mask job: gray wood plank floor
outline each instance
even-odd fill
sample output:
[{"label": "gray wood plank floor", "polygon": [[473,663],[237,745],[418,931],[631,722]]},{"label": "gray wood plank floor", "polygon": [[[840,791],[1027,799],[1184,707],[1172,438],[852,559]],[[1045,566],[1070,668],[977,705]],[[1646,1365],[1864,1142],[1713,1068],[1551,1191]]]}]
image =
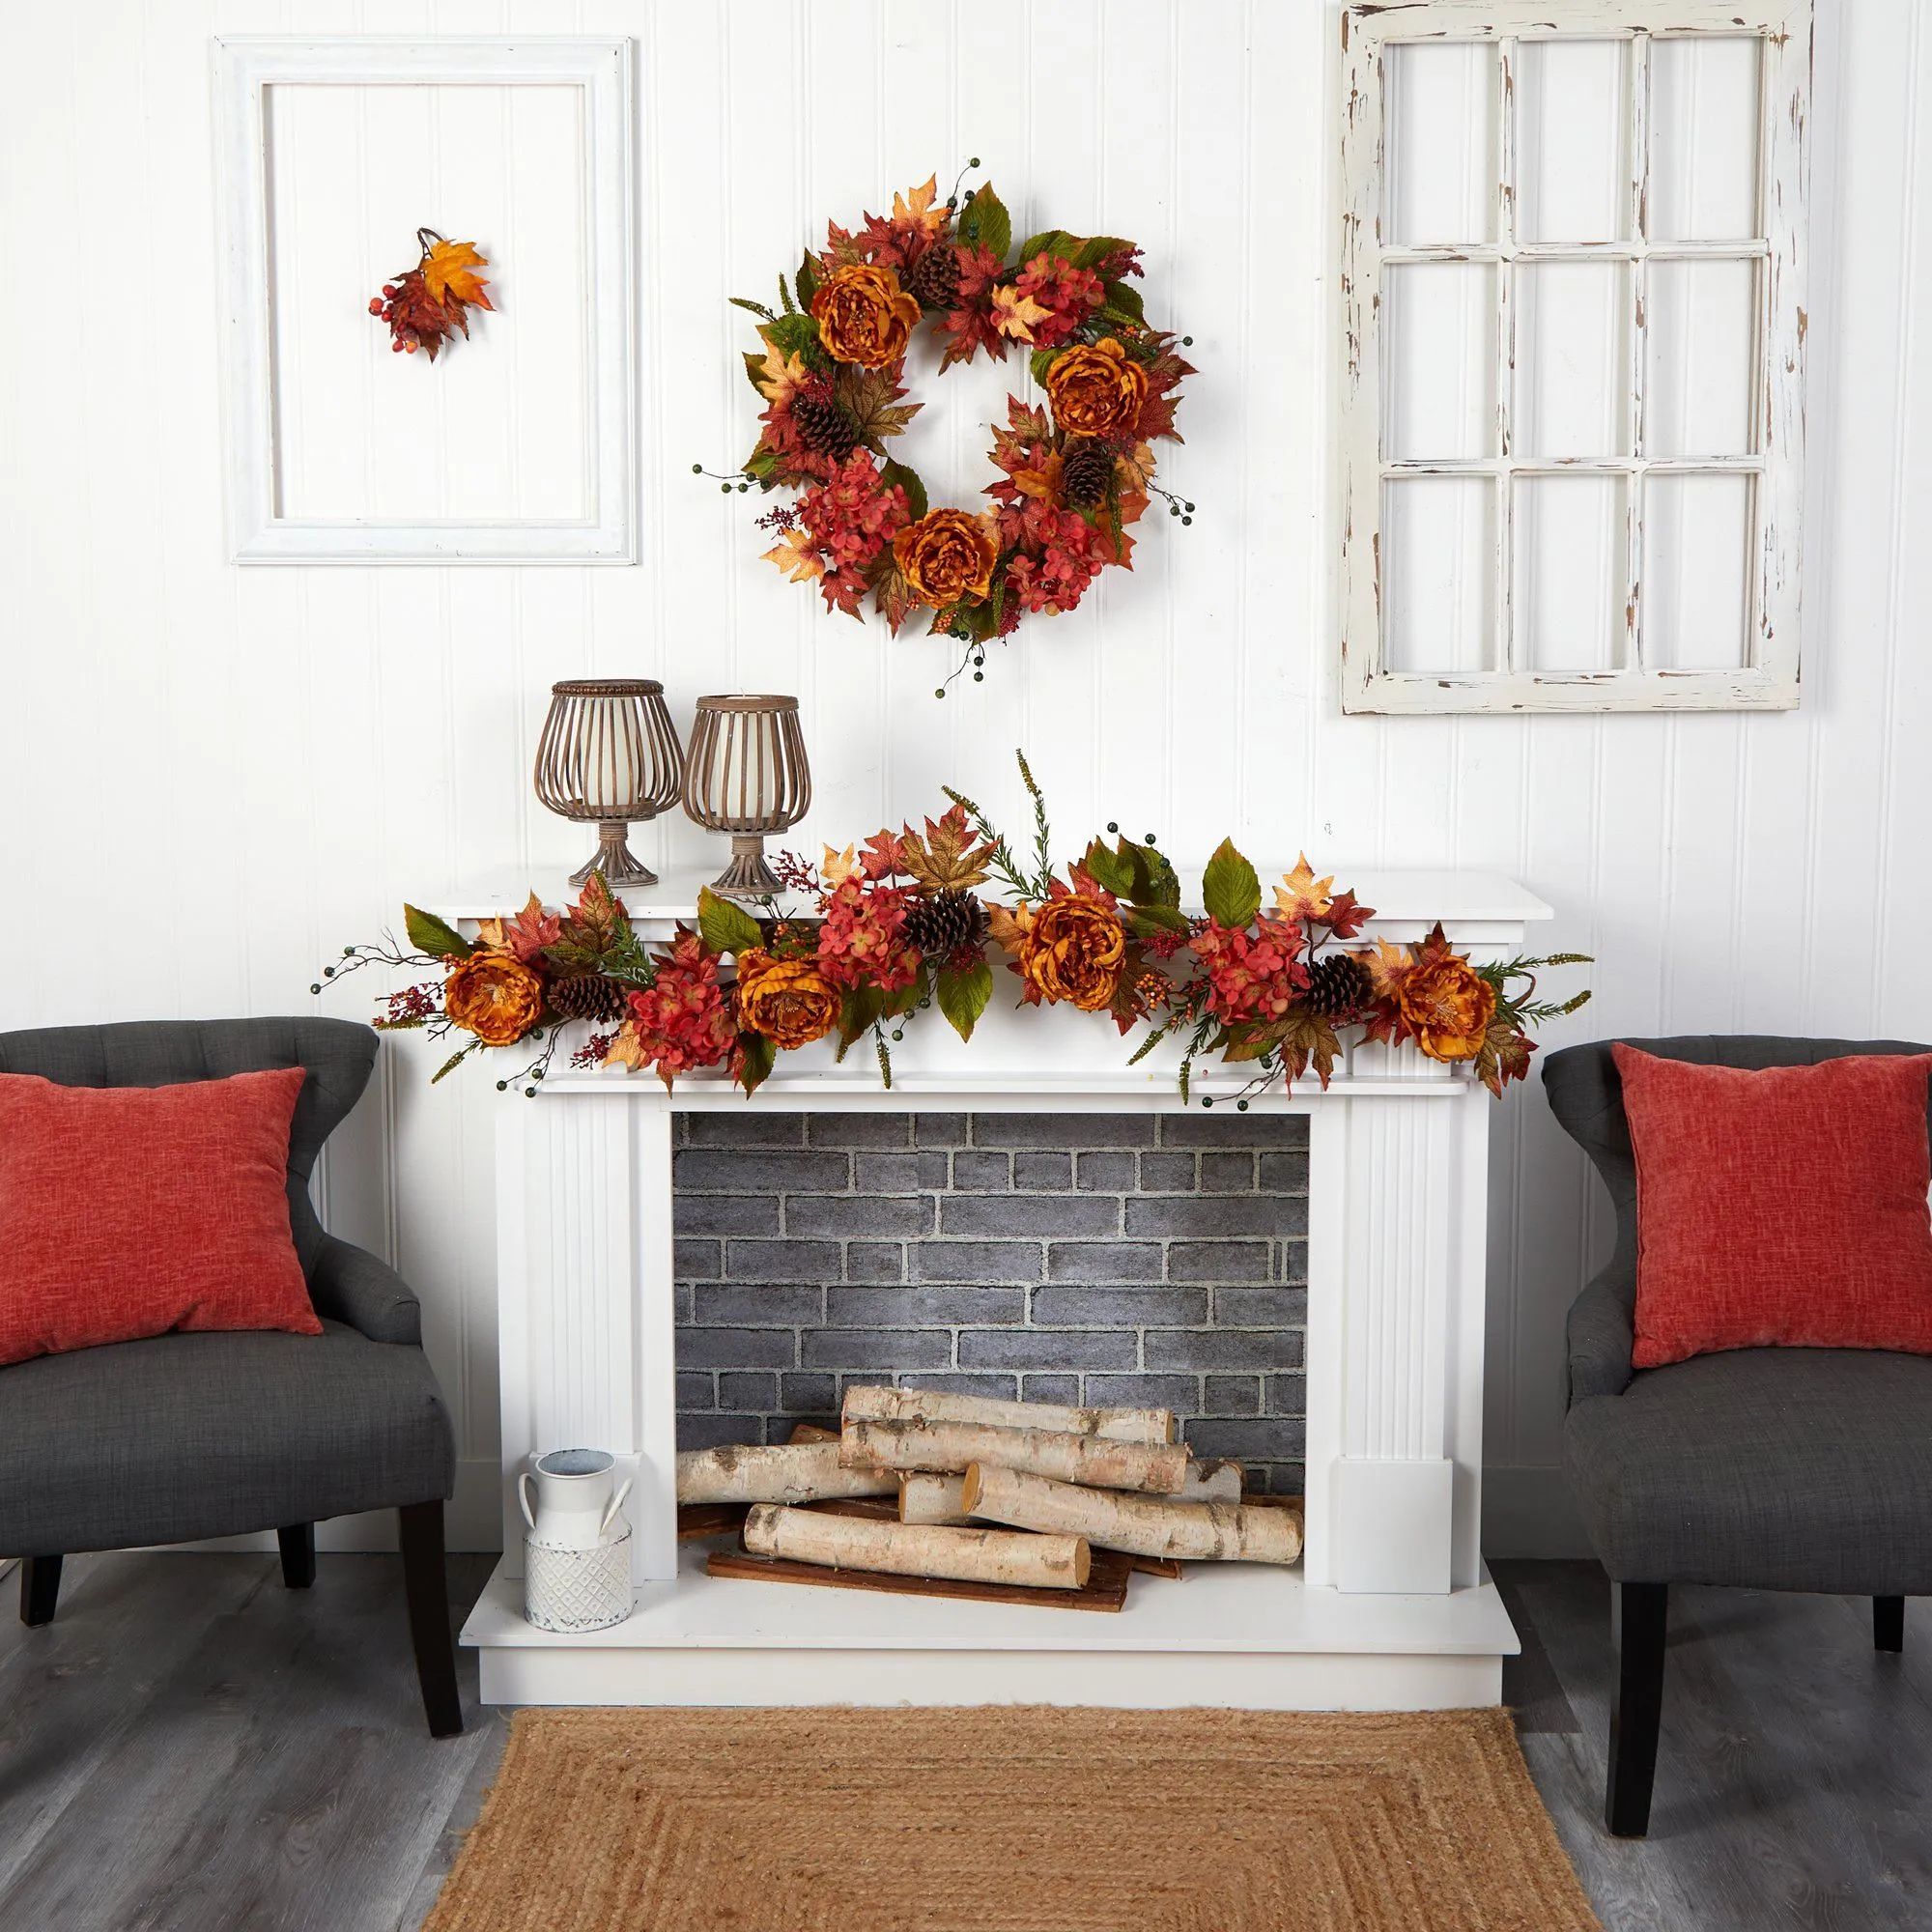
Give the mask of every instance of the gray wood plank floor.
[{"label": "gray wood plank floor", "polygon": [[[423,1728],[403,1616],[399,1564],[394,1557],[322,1555],[311,1592],[285,1592],[272,1557],[130,1553],[70,1559],[56,1624],[29,1634],[0,1599],[0,1932],[415,1932],[497,1769],[504,1719],[476,1705],[473,1659],[463,1659],[467,1735],[438,1745]],[[1653,1836],[1641,1845],[1608,1840],[1599,1825],[1607,1716],[1609,1589],[1594,1564],[1500,1563],[1495,1570],[1526,1645],[1505,1679],[1526,1756],[1569,1854],[1611,1932],[1780,1932],[1784,1929],[1932,1926],[1932,1605],[1911,1605],[1904,1657],[1873,1654],[1866,1601],[1715,1591],[1676,1592]],[[489,1557],[451,1559],[458,1618],[488,1577]]]}]

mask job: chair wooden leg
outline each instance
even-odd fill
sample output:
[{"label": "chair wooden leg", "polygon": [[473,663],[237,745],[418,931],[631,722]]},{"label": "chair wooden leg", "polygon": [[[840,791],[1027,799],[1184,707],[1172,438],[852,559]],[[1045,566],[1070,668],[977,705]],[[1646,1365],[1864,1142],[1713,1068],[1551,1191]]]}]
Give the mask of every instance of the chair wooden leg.
[{"label": "chair wooden leg", "polygon": [[23,1556],[20,1566],[20,1620],[28,1627],[43,1627],[53,1621],[57,1604],[63,1561],[61,1553]]},{"label": "chair wooden leg", "polygon": [[1613,1585],[1613,1639],[1617,1673],[1610,1725],[1605,1817],[1606,1830],[1619,1837],[1643,1837],[1647,1833],[1660,1728],[1667,1614],[1667,1584],[1622,1581]]},{"label": "chair wooden leg", "polygon": [[1902,1652],[1904,1640],[1904,1615],[1905,1600],[1902,1595],[1876,1596],[1872,1599],[1874,1647],[1877,1651],[1895,1653]]},{"label": "chair wooden leg", "polygon": [[316,1552],[314,1523],[307,1522],[280,1527],[277,1531],[284,1585],[291,1589],[308,1588],[314,1583],[316,1573]]},{"label": "chair wooden leg", "polygon": [[440,1738],[462,1733],[463,1719],[456,1679],[454,1639],[450,1630],[444,1555],[443,1506],[440,1499],[400,1507],[398,1513],[408,1614],[422,1696],[431,1735]]}]

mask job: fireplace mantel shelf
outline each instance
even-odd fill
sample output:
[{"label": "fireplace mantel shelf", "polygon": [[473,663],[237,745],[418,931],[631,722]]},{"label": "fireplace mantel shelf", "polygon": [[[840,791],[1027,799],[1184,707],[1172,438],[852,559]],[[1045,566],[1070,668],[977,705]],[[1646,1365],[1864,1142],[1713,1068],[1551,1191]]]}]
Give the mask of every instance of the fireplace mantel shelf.
[{"label": "fireplace mantel shelf", "polygon": [[[1489,1095],[1465,1073],[1426,1061],[1414,1047],[1355,1046],[1325,1092],[1314,1081],[1250,1097],[1253,1111],[1306,1115],[1309,1151],[1305,1560],[1297,1576],[1244,1565],[1194,1566],[1180,1582],[1143,1578],[1120,1616],[881,1597],[705,1577],[699,1553],[675,1543],[674,1266],[670,1210],[673,1111],[1140,1112],[1181,1108],[1173,1043],[1132,1067],[1116,1029],[1065,1008],[1018,1009],[996,999],[968,1044],[928,1014],[895,1048],[892,1089],[865,1048],[837,1064],[828,1041],[794,1054],[750,1101],[723,1079],[683,1079],[671,1094],[647,1074],[557,1072],[527,1101],[498,1109],[497,1233],[505,1559],[467,1625],[488,1702],[1059,1702],[1388,1709],[1495,1702],[1515,1635],[1479,1555]],[[522,1526],[515,1483],[530,1453],[579,1443],[608,1447],[631,1475],[636,1613],[615,1630],[577,1638],[538,1633],[521,1619]],[[1414,940],[1437,922],[1479,963],[1523,950],[1527,923],[1551,916],[1541,898],[1497,874],[1409,870],[1344,878],[1378,913],[1364,936]],[[640,932],[658,938],[693,916],[707,870],[686,867],[625,899]],[[520,906],[531,886],[521,879],[438,902],[445,917],[480,919]],[[1235,1095],[1242,1073],[1203,1063],[1192,1097]],[[546,904],[565,897],[562,881],[535,881]]]}]

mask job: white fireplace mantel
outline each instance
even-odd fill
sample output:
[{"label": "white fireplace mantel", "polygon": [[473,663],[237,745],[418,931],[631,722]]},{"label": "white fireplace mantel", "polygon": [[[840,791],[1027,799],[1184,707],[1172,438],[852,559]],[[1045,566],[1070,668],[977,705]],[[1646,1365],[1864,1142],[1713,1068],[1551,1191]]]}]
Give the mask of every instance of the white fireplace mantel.
[{"label": "white fireplace mantel", "polygon": [[[750,1100],[719,1077],[682,1079],[670,1096],[653,1075],[555,1073],[530,1102],[504,1101],[498,1135],[498,1279],[505,1557],[463,1633],[480,1650],[485,1701],[587,1703],[1058,1702],[1315,1708],[1418,1708],[1495,1702],[1515,1635],[1479,1553],[1489,1095],[1476,1083],[1407,1049],[1355,1048],[1324,1093],[1313,1080],[1252,1099],[1253,1111],[1304,1113],[1310,1122],[1305,1559],[1300,1571],[1197,1565],[1181,1582],[1142,1579],[1118,1616],[801,1588],[705,1577],[700,1548],[676,1544],[671,1123],[673,1111],[1110,1112],[1179,1108],[1173,1058],[1157,1053],[1133,1067],[1112,1026],[1065,1009],[1011,1011],[997,997],[969,1047],[928,1012],[895,1045],[890,1092],[866,1042],[837,1065],[828,1044],[783,1058],[780,1071]],[[581,1443],[611,1449],[631,1474],[637,1611],[615,1629],[579,1637],[539,1633],[521,1617],[522,1532],[515,1480],[533,1453]],[[1404,872],[1359,874],[1350,883],[1378,915],[1364,935],[1414,940],[1437,921],[1478,961],[1521,950],[1526,923],[1550,916],[1542,900],[1496,874]],[[659,937],[695,916],[698,872],[624,895],[639,930]],[[459,899],[464,919],[515,909],[527,886]],[[1240,1074],[1202,1065],[1193,1097],[1232,1098]]]}]

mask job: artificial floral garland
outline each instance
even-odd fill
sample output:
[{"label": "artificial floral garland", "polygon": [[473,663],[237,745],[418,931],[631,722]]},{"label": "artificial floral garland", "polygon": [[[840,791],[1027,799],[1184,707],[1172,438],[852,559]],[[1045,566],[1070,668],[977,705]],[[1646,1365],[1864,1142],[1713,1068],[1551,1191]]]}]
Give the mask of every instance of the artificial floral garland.
[{"label": "artificial floral garland", "polygon": [[[797,582],[815,583],[829,608],[859,617],[867,595],[895,635],[918,610],[930,611],[929,631],[963,640],[978,670],[987,639],[1009,636],[1024,616],[1071,611],[1105,566],[1131,568],[1132,526],[1158,493],[1173,515],[1190,522],[1194,507],[1154,485],[1153,440],[1179,438],[1174,426],[1179,381],[1194,371],[1177,353],[1176,337],[1148,326],[1142,298],[1126,278],[1142,275],[1137,243],[1044,229],[1013,247],[1010,215],[989,184],[939,203],[935,179],[895,197],[891,218],[868,214],[856,234],[831,222],[826,245],[777,285],[781,309],[734,297],[759,319],[764,353],[745,355],[747,376],[764,403],[759,440],[731,489],[791,487],[801,496],[758,520],[780,542],[764,554]],[[993,429],[993,509],[933,508],[918,473],[886,452],[923,405],[904,401],[906,349],[923,318],[946,343],[940,368],[1025,346],[1047,407],[1029,407],[1009,396],[1008,427]]]},{"label": "artificial floral garland", "polygon": [[[1148,1028],[1128,1065],[1170,1037],[1181,1041],[1180,1094],[1203,1053],[1256,1069],[1236,1101],[1313,1069],[1325,1089],[1348,1029],[1372,1041],[1412,1042],[1437,1063],[1465,1064],[1493,1094],[1528,1071],[1534,1025],[1577,1009],[1587,989],[1558,1004],[1535,997],[1540,968],[1588,962],[1577,952],[1476,965],[1450,948],[1439,923],[1422,943],[1346,950],[1374,913],[1300,859],[1264,910],[1257,869],[1225,839],[1203,875],[1204,917],[1183,913],[1175,868],[1151,840],[1092,840],[1078,863],[1055,871],[1045,804],[1022,754],[1019,767],[1035,805],[1034,852],[1023,862],[972,800],[947,786],[947,811],[808,863],[787,852],[777,865],[785,889],[810,900],[810,914],[700,895],[698,923],[655,949],[642,944],[601,874],[593,873],[574,907],[553,914],[533,895],[515,918],[484,921],[473,942],[432,914],[405,907],[409,942],[349,947],[325,979],[371,965],[439,968],[441,976],[389,994],[377,1027],[469,1036],[433,1077],[439,1080],[477,1050],[540,1046],[522,1070],[497,1082],[535,1094],[570,1020],[593,1025],[572,1065],[653,1068],[669,1090],[677,1075],[724,1065],[750,1095],[772,1071],[777,1056],[836,1035],[838,1057],[870,1032],[885,1086],[892,1086],[891,1046],[912,1015],[935,1005],[965,1041],[995,993],[994,953],[1003,954],[1024,1005],[1063,1005],[1110,1015],[1122,1035]],[[980,893],[996,883],[1007,901]]]}]

